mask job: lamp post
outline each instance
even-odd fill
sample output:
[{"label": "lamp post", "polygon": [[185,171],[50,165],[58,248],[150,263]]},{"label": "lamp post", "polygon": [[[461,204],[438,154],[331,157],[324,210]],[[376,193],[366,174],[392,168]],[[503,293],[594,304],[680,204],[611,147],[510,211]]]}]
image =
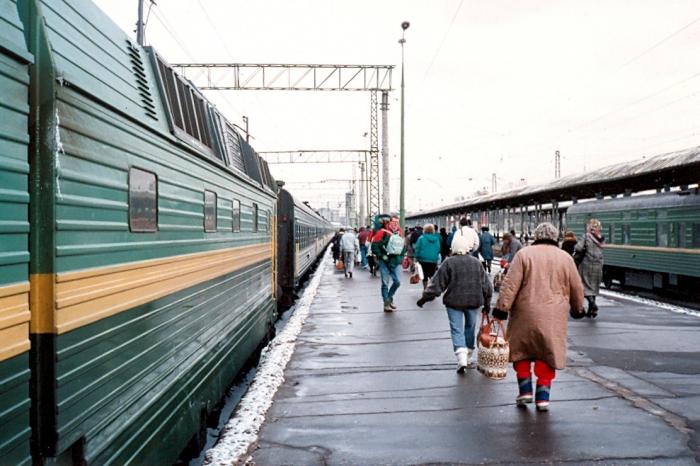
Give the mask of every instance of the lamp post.
[{"label": "lamp post", "polygon": [[404,90],[405,86],[404,81],[404,56],[405,32],[411,24],[407,21],[401,22],[402,33],[402,37],[399,41],[401,48],[402,65],[401,68],[401,113],[400,156],[400,204],[399,208],[400,220],[400,225],[404,227],[405,221],[405,204],[404,200],[405,194],[405,164],[404,141]]}]

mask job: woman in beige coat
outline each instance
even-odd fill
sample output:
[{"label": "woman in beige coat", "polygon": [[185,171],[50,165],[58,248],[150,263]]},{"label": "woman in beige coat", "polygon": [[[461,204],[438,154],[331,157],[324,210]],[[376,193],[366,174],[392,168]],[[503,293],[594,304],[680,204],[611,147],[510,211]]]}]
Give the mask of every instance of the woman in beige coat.
[{"label": "woman in beige coat", "polygon": [[566,360],[567,321],[571,309],[571,315],[577,318],[583,317],[583,291],[580,278],[572,257],[557,247],[558,230],[550,223],[542,223],[535,229],[533,245],[518,251],[503,282],[498,300],[493,313],[494,317],[504,319],[511,315],[508,330],[510,341],[510,360],[514,363],[519,385],[519,396],[515,399],[518,406],[533,402],[531,365],[534,361],[534,372],[538,379],[535,399],[538,410],[547,410],[549,406],[549,395],[551,383],[555,376],[555,369],[564,369]]}]

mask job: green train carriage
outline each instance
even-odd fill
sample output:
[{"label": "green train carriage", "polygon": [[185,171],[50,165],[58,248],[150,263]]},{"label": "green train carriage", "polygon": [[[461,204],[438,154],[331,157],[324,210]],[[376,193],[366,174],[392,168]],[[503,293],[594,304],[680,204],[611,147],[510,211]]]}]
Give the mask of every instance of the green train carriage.
[{"label": "green train carriage", "polygon": [[695,290],[700,283],[700,194],[695,190],[626,197],[581,203],[570,206],[566,213],[567,226],[580,237],[584,234],[587,221],[591,218],[598,218],[602,223],[607,244],[604,250],[604,283],[610,287],[614,279],[620,283],[650,289],[677,289],[684,292]]},{"label": "green train carriage", "polygon": [[29,249],[28,245],[29,229],[29,89],[30,79],[29,68],[33,58],[26,45],[16,3],[12,1],[2,1],[0,5],[0,464],[31,465],[30,444],[31,430],[30,426],[29,299]]},{"label": "green train carriage", "polygon": [[173,462],[249,356],[265,338],[276,315],[274,274],[276,187],[266,165],[198,91],[175,73],[152,49],[139,48],[96,7],[87,0],[21,0],[0,6],[0,19],[14,28],[0,31],[0,114],[0,177],[8,183],[0,188],[0,235],[0,337],[0,360],[0,463],[29,464],[29,425],[35,464],[53,460],[91,464],[159,464]]},{"label": "green train carriage", "polygon": [[288,306],[293,302],[295,290],[298,286],[304,275],[308,273],[312,265],[325,249],[334,234],[334,229],[331,223],[320,215],[307,205],[297,199],[285,189],[280,189],[278,195],[278,243],[277,266],[278,301],[283,306]]}]

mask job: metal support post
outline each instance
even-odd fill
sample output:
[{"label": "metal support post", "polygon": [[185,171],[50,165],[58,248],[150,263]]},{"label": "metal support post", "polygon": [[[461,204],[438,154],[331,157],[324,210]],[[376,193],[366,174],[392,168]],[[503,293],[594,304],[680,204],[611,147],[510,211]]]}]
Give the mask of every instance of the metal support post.
[{"label": "metal support post", "polygon": [[379,171],[379,158],[378,137],[377,92],[373,89],[370,93],[371,98],[370,107],[370,168],[369,172],[370,186],[370,208],[369,206],[370,215],[373,216],[379,212],[380,208],[380,190],[379,182],[380,178]]},{"label": "metal support post", "polygon": [[555,151],[555,178],[558,179],[561,177],[561,158],[559,150]]},{"label": "metal support post", "polygon": [[382,144],[382,191],[381,195],[382,199],[382,212],[389,212],[391,208],[390,203],[390,172],[389,168],[390,162],[388,143],[388,112],[389,106],[388,95],[388,91],[382,91],[381,105],[380,107],[382,114],[382,126],[381,130]]},{"label": "metal support post", "polygon": [[366,223],[365,186],[365,171],[366,167],[365,162],[359,162],[360,171],[359,194],[359,220],[360,226]]},{"label": "metal support post", "polygon": [[144,6],[144,0],[138,0],[138,17],[136,25],[137,43],[142,46],[146,45],[145,44],[144,33],[144,29],[145,29],[143,12]]}]

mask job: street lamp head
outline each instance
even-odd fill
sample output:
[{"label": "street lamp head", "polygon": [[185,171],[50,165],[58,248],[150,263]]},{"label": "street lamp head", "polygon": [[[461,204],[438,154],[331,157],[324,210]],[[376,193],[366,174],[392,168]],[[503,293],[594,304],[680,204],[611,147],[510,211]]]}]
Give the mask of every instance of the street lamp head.
[{"label": "street lamp head", "polygon": [[411,24],[407,21],[405,21],[401,23],[401,26],[404,31],[408,29],[410,25]]}]

